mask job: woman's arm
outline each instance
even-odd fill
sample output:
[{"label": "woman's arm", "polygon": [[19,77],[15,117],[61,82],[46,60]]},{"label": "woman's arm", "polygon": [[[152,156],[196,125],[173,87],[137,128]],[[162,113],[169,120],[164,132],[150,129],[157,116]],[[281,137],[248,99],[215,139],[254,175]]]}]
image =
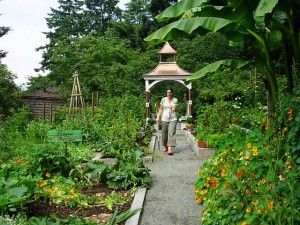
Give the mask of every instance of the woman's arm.
[{"label": "woman's arm", "polygon": [[156,121],[159,123],[161,119],[163,108],[163,107],[161,104],[157,115]]}]

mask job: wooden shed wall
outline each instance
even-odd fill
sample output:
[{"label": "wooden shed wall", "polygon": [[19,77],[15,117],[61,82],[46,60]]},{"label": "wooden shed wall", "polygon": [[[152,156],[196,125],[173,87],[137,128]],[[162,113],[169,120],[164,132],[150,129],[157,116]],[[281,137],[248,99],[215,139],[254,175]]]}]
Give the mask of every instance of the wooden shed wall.
[{"label": "wooden shed wall", "polygon": [[64,103],[61,99],[41,98],[25,97],[24,100],[25,103],[29,106],[31,114],[30,117],[30,119],[40,119],[38,118],[46,119],[52,121],[54,111],[55,112],[56,107],[60,107],[64,105]]}]

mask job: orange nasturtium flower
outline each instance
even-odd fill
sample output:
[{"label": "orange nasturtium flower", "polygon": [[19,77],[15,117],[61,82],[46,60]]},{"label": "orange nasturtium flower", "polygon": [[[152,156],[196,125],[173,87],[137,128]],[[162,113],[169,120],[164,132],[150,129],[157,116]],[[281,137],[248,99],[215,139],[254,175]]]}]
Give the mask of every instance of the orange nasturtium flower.
[{"label": "orange nasturtium flower", "polygon": [[226,181],[225,183],[226,187],[229,187],[230,186],[230,182]]},{"label": "orange nasturtium flower", "polygon": [[50,178],[51,176],[52,175],[48,172],[46,172],[45,175],[46,178]]},{"label": "orange nasturtium flower", "polygon": [[222,177],[226,176],[226,173],[224,169],[222,169],[221,175]]},{"label": "orange nasturtium flower", "polygon": [[267,202],[268,208],[272,211],[273,210],[274,202],[272,201],[268,202],[270,201]]},{"label": "orange nasturtium flower", "polygon": [[242,178],[241,177],[245,171],[243,167],[241,170],[240,168],[240,171],[236,173],[236,177],[238,178]]},{"label": "orange nasturtium flower", "polygon": [[250,224],[246,221],[244,221],[243,220],[242,225],[248,225]]},{"label": "orange nasturtium flower", "polygon": [[212,182],[212,186],[214,189],[217,185],[217,181],[215,177]]},{"label": "orange nasturtium flower", "polygon": [[198,197],[196,197],[196,202],[198,203],[202,203],[202,199]]},{"label": "orange nasturtium flower", "polygon": [[251,208],[247,207],[246,210],[247,213],[250,213],[252,211]]}]

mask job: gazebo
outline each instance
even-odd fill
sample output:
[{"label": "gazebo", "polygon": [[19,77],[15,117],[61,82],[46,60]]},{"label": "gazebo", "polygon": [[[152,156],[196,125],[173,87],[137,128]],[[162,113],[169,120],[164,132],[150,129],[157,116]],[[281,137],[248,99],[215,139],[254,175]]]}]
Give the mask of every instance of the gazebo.
[{"label": "gazebo", "polygon": [[[151,98],[150,92],[153,87],[157,84],[164,81],[171,81],[179,83],[186,87],[188,90],[187,114],[187,116],[191,116],[192,102],[192,97],[191,93],[192,85],[191,83],[185,85],[185,80],[189,78],[191,74],[183,69],[178,65],[176,61],[176,57],[177,51],[170,46],[169,42],[166,42],[162,49],[159,52],[160,57],[160,61],[154,70],[144,75],[143,77],[145,81],[146,99],[146,116],[148,120],[150,117],[150,96]],[[173,61],[169,62],[164,62],[163,59],[167,56],[173,56]]]}]

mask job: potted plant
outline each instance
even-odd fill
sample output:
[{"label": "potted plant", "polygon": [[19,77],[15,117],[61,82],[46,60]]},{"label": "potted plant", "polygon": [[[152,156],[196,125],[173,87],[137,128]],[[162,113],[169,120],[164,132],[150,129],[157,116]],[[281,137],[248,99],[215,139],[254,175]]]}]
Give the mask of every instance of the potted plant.
[{"label": "potted plant", "polygon": [[199,148],[204,148],[206,147],[205,136],[206,136],[205,132],[201,131],[200,132],[198,128],[198,131],[196,135],[196,140]]}]

